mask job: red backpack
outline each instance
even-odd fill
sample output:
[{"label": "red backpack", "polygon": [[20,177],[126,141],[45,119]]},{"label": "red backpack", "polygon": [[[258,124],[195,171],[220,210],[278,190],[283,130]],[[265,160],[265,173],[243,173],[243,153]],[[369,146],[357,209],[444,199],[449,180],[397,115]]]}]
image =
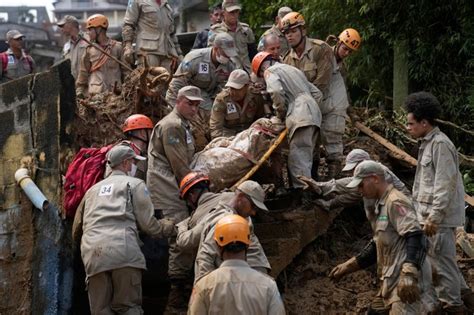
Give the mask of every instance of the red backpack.
[{"label": "red backpack", "polygon": [[78,207],[81,201],[88,189],[98,182],[103,179],[105,171],[106,161],[106,155],[115,144],[113,144],[99,148],[81,148],[80,150],[75,156],[68,168],[65,177],[64,186],[63,205],[66,217],[73,218]]}]

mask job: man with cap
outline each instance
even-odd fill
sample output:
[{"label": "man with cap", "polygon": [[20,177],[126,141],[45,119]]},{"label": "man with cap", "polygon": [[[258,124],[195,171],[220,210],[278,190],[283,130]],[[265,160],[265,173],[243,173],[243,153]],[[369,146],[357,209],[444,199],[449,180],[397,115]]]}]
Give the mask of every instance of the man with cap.
[{"label": "man with cap", "polygon": [[137,155],[129,146],[118,145],[112,148],[108,155],[107,162],[113,170],[108,177],[92,186],[86,193],[77,210],[72,229],[74,242],[80,242],[81,255],[85,268],[91,314],[111,313],[122,313],[139,314],[143,312],[141,306],[142,298],[141,287],[142,273],[146,268],[145,259],[140,249],[140,242],[138,236],[139,230],[156,238],[169,237],[176,234],[173,221],[167,219],[157,220],[154,216],[154,210],[147,187],[143,181],[129,175],[132,169],[132,165],[146,158]]},{"label": "man with cap", "polygon": [[[317,195],[321,195],[323,198],[314,200],[313,202],[320,207],[328,211],[335,209],[348,207],[358,203],[363,199],[365,211],[368,211],[375,206],[375,200],[365,198],[360,194],[356,188],[349,188],[345,186],[352,180],[352,177],[346,177],[338,179],[333,179],[326,182],[317,182],[310,178],[302,176],[298,178],[305,182]],[[361,149],[354,149],[347,154],[345,165],[342,171],[353,171],[356,166],[360,163],[367,160],[372,160],[368,153]],[[405,185],[389,168],[382,164],[380,164],[385,172],[385,179],[388,183],[393,184],[395,188],[405,194],[406,196],[411,197],[411,192],[407,189]]]},{"label": "man with cap", "polygon": [[68,38],[67,42],[63,45],[63,58],[70,60],[71,64],[71,73],[75,80],[78,75],[80,69],[80,65],[81,59],[88,45],[82,38],[85,35],[80,32],[79,23],[76,17],[70,15],[66,15],[56,24],[60,29],[61,33]]},{"label": "man with cap", "polygon": [[230,214],[236,214],[248,220],[250,227],[250,237],[251,243],[248,249],[247,256],[247,263],[253,268],[264,273],[270,271],[271,267],[265,254],[263,248],[254,232],[251,217],[256,215],[257,211],[269,211],[264,203],[265,195],[263,188],[255,181],[248,180],[242,183],[237,187],[234,197],[228,202],[222,202],[201,221],[205,223],[202,231],[194,269],[195,283],[205,275],[219,267],[222,261],[219,253],[219,249],[213,238],[215,230],[216,223],[223,217]]},{"label": "man with cap", "polygon": [[1,83],[18,78],[35,72],[36,65],[32,57],[26,53],[23,49],[24,40],[25,36],[17,30],[11,30],[6,33],[6,41],[10,47],[6,52],[0,53],[0,83]]},{"label": "man with cap", "polygon": [[237,56],[237,52],[233,38],[229,34],[223,33],[215,36],[212,47],[194,50],[187,54],[179,66],[173,78],[170,83],[169,88],[166,94],[166,100],[171,107],[175,107],[177,91],[184,86],[189,85],[200,87],[203,100],[197,117],[192,124],[192,130],[196,143],[197,151],[201,151],[210,140],[209,129],[209,121],[212,104],[216,94],[223,88],[235,66],[229,58]]},{"label": "man with cap", "polygon": [[209,33],[209,46],[211,46],[214,39],[215,34],[222,33],[226,33],[232,36],[237,47],[238,56],[235,59],[237,66],[237,68],[242,69],[249,73],[251,72],[251,60],[257,52],[254,33],[248,24],[239,22],[239,18],[240,12],[242,8],[239,0],[224,0],[222,5],[223,13],[223,22],[211,26]]},{"label": "man with cap", "polygon": [[[183,220],[189,216],[186,202],[180,198],[178,184],[191,170],[189,166],[195,151],[194,141],[191,132],[190,122],[196,117],[200,103],[204,100],[201,96],[201,90],[197,87],[188,85],[178,91],[177,101],[173,111],[158,122],[153,129],[148,149],[148,162],[147,183],[154,208],[162,213],[163,217],[172,219],[177,223]],[[191,256],[177,251],[174,238],[170,238],[168,275],[172,284],[171,291],[176,290],[190,277],[188,267]],[[168,303],[173,303],[171,298]]]},{"label": "man with cap", "polygon": [[223,261],[219,268],[205,276],[195,284],[189,303],[189,309],[188,314],[250,314],[285,315],[285,309],[275,281],[270,277],[252,269],[247,262],[247,251],[251,243],[248,221],[239,215],[231,214],[220,219],[216,225],[213,239],[218,247],[221,260]]},{"label": "man with cap", "polygon": [[377,263],[378,276],[381,280],[381,287],[370,308],[373,313],[372,305],[383,305],[382,309],[393,314],[422,314],[432,310],[432,305],[428,305],[428,309],[423,309],[425,303],[421,303],[421,299],[432,293],[431,286],[431,268],[429,262],[425,260],[427,248],[424,233],[417,219],[415,210],[411,199],[395,188],[385,180],[386,173],[382,165],[374,161],[363,161],[355,169],[353,178],[347,187],[356,188],[366,198],[376,200],[375,207],[366,214],[373,230],[373,238],[360,254],[337,266],[330,272],[329,277],[338,280],[347,274],[370,266]]},{"label": "man with cap", "polygon": [[232,72],[223,90],[217,95],[212,108],[210,120],[210,131],[212,139],[223,136],[228,137],[233,136],[249,127],[258,117],[256,112],[263,113],[263,100],[260,96],[260,94],[255,92],[249,84],[250,80],[249,76],[244,70],[238,69]]},{"label": "man with cap", "polygon": [[[206,28],[202,31],[198,32],[195,39],[192,49],[197,49],[204,48],[208,47],[208,37],[210,28]],[[211,26],[215,24],[223,22],[222,21],[222,5],[223,4],[219,3],[211,7],[210,10],[209,17],[211,24],[210,23]]]},{"label": "man with cap", "polygon": [[133,56],[134,52],[131,44],[136,43],[136,53],[138,57],[138,66],[143,68],[146,57],[148,66],[153,67],[160,66],[166,68],[168,72],[173,73],[182,57],[181,49],[176,34],[173,8],[169,5],[168,0],[129,0],[125,16],[122,30],[122,34],[124,49],[124,59],[132,65],[135,63]]},{"label": "man with cap", "polygon": [[[275,18],[275,24],[269,29],[265,31],[262,35],[259,40],[258,47],[258,51],[265,51],[270,52],[269,49],[270,46],[273,47],[277,45],[276,43],[279,42],[279,56],[285,56],[290,48],[287,40],[285,36],[281,30],[282,25],[281,22],[282,18],[287,14],[294,11],[289,7],[284,6],[279,9],[276,17]],[[275,36],[268,36],[273,35]]]}]

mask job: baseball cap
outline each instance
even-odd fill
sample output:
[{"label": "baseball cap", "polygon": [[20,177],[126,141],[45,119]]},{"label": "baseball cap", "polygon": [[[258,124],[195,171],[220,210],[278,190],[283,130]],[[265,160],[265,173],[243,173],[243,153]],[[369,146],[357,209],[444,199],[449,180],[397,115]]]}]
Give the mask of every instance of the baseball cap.
[{"label": "baseball cap", "polygon": [[116,145],[108,152],[107,157],[107,163],[112,167],[114,167],[118,165],[125,160],[132,158],[136,159],[137,160],[146,160],[146,158],[136,154],[131,147],[130,147],[126,145]]},{"label": "baseball cap", "polygon": [[66,15],[56,24],[60,27],[63,27],[66,23],[70,23],[74,24],[79,25],[79,23],[76,17],[70,15]]},{"label": "baseball cap", "polygon": [[361,149],[355,149],[351,151],[350,151],[348,155],[346,156],[345,165],[342,171],[349,171],[354,169],[357,165],[359,163],[362,161],[369,160],[371,159],[369,154],[365,151]]},{"label": "baseball cap", "polygon": [[350,188],[354,188],[356,187],[361,183],[364,178],[374,175],[379,175],[384,176],[385,172],[380,163],[371,160],[367,160],[362,162],[358,165],[357,166],[354,171],[354,175],[352,180],[346,187]]},{"label": "baseball cap", "polygon": [[178,98],[182,96],[186,97],[188,100],[195,101],[203,101],[203,99],[201,96],[201,91],[198,87],[189,85],[182,88],[178,91]]},{"label": "baseball cap", "polygon": [[11,30],[6,33],[6,39],[7,43],[10,39],[18,39],[26,36],[24,35],[17,30]]},{"label": "baseball cap", "polygon": [[241,4],[240,4],[239,0],[224,0],[222,4],[222,8],[228,12],[231,12],[235,10],[241,10],[242,8]]},{"label": "baseball cap", "polygon": [[232,71],[225,86],[227,87],[231,87],[236,89],[240,89],[244,87],[245,85],[249,83],[250,79],[248,73],[241,69],[237,69],[237,70]]},{"label": "baseball cap", "polygon": [[219,33],[217,34],[216,34],[213,40],[213,46],[216,47],[222,48],[227,56],[230,58],[234,57],[238,55],[234,40],[232,36],[227,33]]},{"label": "baseball cap", "polygon": [[269,211],[267,207],[266,207],[264,203],[265,195],[263,188],[256,182],[255,181],[247,180],[240,184],[237,188],[240,191],[250,197],[253,203],[260,209],[265,211]]},{"label": "baseball cap", "polygon": [[282,18],[287,14],[291,12],[293,12],[293,11],[290,7],[284,6],[285,7],[281,7],[278,11],[278,15],[281,19]]}]

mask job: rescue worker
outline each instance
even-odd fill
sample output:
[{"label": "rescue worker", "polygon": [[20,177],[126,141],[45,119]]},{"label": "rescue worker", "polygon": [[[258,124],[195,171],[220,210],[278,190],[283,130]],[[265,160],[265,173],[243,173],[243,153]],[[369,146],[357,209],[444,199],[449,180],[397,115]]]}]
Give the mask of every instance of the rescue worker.
[{"label": "rescue worker", "polygon": [[[193,45],[192,49],[199,49],[208,47],[208,36],[210,28],[207,28],[197,34]],[[210,26],[217,24],[222,22],[222,5],[223,4],[219,3],[210,8],[209,18],[211,23]]]},{"label": "rescue worker", "polygon": [[285,309],[275,281],[270,277],[252,269],[247,262],[247,250],[251,243],[249,226],[247,220],[238,215],[227,215],[217,222],[213,235],[213,239],[219,249],[219,256],[223,261],[219,268],[211,272],[195,284],[189,304],[188,314],[214,314],[285,315]]},{"label": "rescue worker", "polygon": [[[346,110],[349,105],[345,84],[331,48],[327,43],[321,40],[308,38],[306,32],[304,16],[297,12],[291,12],[282,19],[282,30],[292,48],[284,58],[284,63],[291,65],[303,71],[308,81],[314,84],[323,93],[324,99],[320,104],[322,116],[321,135],[322,142],[326,150],[327,154],[326,161],[328,165],[328,179],[333,178],[340,172],[343,155],[343,146],[342,137],[344,133],[345,126]],[[317,153],[316,151],[314,162],[313,177],[317,179],[317,170],[319,163],[319,144]]]},{"label": "rescue worker", "polygon": [[88,292],[91,314],[110,314],[115,313],[142,314],[142,290],[141,285],[142,273],[146,268],[145,259],[140,249],[138,234],[138,230],[157,238],[168,237],[175,234],[174,222],[168,219],[158,220],[153,216],[153,207],[145,183],[141,180],[128,175],[131,171],[134,162],[147,159],[139,156],[128,146],[119,145],[111,149],[107,162],[113,170],[110,176],[91,187],[86,193],[77,210],[73,225],[73,241],[80,241],[81,255],[85,267]]},{"label": "rescue worker", "polygon": [[[197,114],[200,104],[203,100],[201,96],[201,90],[194,86],[185,86],[179,90],[176,105],[172,112],[159,121],[154,127],[148,149],[148,161],[147,184],[153,204],[155,210],[160,210],[164,218],[171,218],[177,223],[188,217],[189,213],[185,201],[179,198],[178,183],[191,171],[189,167],[195,150],[194,142],[191,132],[190,123]],[[190,278],[189,269],[190,259],[192,265],[192,256],[177,250],[174,238],[169,238],[169,261],[168,273],[171,283],[171,288],[167,306],[170,311],[179,306],[183,290]]]},{"label": "rescue worker", "polygon": [[323,97],[321,91],[312,84],[305,78],[303,73],[295,67],[275,61],[269,53],[265,52],[259,52],[252,61],[252,69],[254,74],[265,79],[267,90],[273,101],[273,107],[278,118],[285,122],[288,129],[288,139],[289,143],[288,164],[289,174],[293,188],[302,189],[305,185],[296,176],[303,175],[307,177],[311,177],[311,172],[314,152],[316,149],[317,140],[321,123],[321,113],[319,107]]},{"label": "rescue worker", "polygon": [[[285,6],[280,8],[279,9],[277,15],[275,18],[275,24],[269,29],[265,31],[262,35],[259,40],[258,47],[258,52],[264,51],[271,52],[267,50],[264,47],[269,45],[265,43],[265,38],[268,38],[268,35],[274,35],[279,40],[280,54],[281,56],[285,56],[290,49],[288,42],[285,36],[281,30],[282,25],[281,20],[289,13],[293,11],[291,8]],[[271,42],[275,44],[275,40]],[[271,37],[273,40],[273,36]]]},{"label": "rescue worker", "polygon": [[88,45],[82,38],[85,35],[80,32],[79,23],[76,17],[69,15],[65,15],[57,24],[62,34],[68,38],[67,42],[64,44],[62,53],[64,59],[69,59],[71,64],[71,73],[76,81],[80,68],[81,59]]},{"label": "rescue worker", "polygon": [[121,86],[123,79],[128,71],[118,63],[107,55],[110,55],[120,60],[122,57],[122,44],[108,37],[106,33],[109,25],[107,17],[100,14],[96,14],[91,16],[87,19],[86,26],[89,35],[90,41],[95,43],[108,53],[106,54],[100,51],[91,44],[87,47],[81,61],[79,73],[76,82],[76,97],[81,99],[88,95],[92,95],[109,91],[113,91],[115,86]]},{"label": "rescue worker", "polygon": [[464,308],[461,296],[461,289],[466,296],[466,300],[471,299],[471,313],[472,311],[472,291],[468,288],[456,262],[456,227],[462,227],[465,221],[464,198],[464,188],[459,166],[458,153],[453,143],[439,128],[436,121],[441,112],[441,106],[436,97],[427,92],[410,93],[405,102],[407,113],[407,129],[411,136],[419,140],[418,162],[413,187],[413,198],[418,219],[430,241],[430,249],[428,256],[439,281],[439,285],[435,287],[444,311],[449,314],[462,314]]},{"label": "rescue worker", "polygon": [[35,60],[23,50],[25,36],[17,30],[11,30],[6,33],[6,42],[10,46],[6,52],[0,53],[0,84],[35,72],[36,67]]},{"label": "rescue worker", "polygon": [[124,46],[124,58],[131,65],[135,64],[132,44],[136,43],[136,53],[138,58],[137,62],[139,67],[144,66],[144,58],[146,58],[148,66],[153,67],[161,66],[167,69],[169,73],[174,73],[178,64],[182,59],[182,53],[177,39],[174,21],[174,12],[167,0],[130,0],[125,14],[124,23],[122,30],[122,35]]},{"label": "rescue worker", "polygon": [[[370,266],[376,262],[378,276],[381,281],[381,287],[368,311],[369,314],[385,311],[391,314],[422,314],[432,309],[424,309],[420,300],[430,292],[431,282],[431,270],[429,262],[425,260],[426,250],[425,237],[416,217],[416,213],[411,199],[399,191],[385,180],[385,171],[379,163],[370,160],[361,162],[355,169],[353,179],[346,187],[352,188],[357,187],[360,193],[366,198],[377,200],[375,208],[366,214],[374,233],[373,238],[367,246],[356,256],[337,266],[330,272],[329,277],[338,280],[347,274]],[[379,309],[373,309],[373,305],[379,305]]]},{"label": "rescue worker", "polygon": [[[372,210],[375,205],[375,200],[371,199],[363,198],[356,188],[349,188],[345,186],[352,180],[352,177],[346,177],[338,179],[333,179],[326,182],[317,182],[310,178],[300,177],[300,180],[304,181],[316,194],[322,196],[323,198],[313,200],[313,203],[325,210],[329,211],[334,209],[343,208],[356,204],[362,200],[363,200],[366,211]],[[367,160],[372,160],[368,153],[361,149],[355,149],[350,151],[345,160],[345,165],[342,171],[353,171],[356,166],[360,163]],[[393,184],[395,188],[407,196],[411,198],[411,192],[407,189],[405,185],[389,168],[382,164],[380,164],[385,172],[385,178],[386,182]]]},{"label": "rescue worker", "polygon": [[194,284],[198,281],[205,275],[219,267],[221,263],[218,247],[213,238],[216,223],[223,217],[230,214],[236,214],[246,219],[250,227],[250,237],[251,243],[248,249],[247,255],[247,261],[251,267],[263,273],[268,273],[271,269],[270,265],[263,249],[258,239],[253,230],[253,225],[250,217],[255,216],[258,210],[263,211],[268,211],[268,208],[264,205],[265,194],[262,187],[256,182],[248,180],[238,186],[232,199],[229,202],[221,201],[214,211],[209,212],[209,214],[202,219],[204,226],[197,226],[193,229],[202,229],[201,235],[194,268]]},{"label": "rescue worker", "polygon": [[201,95],[204,100],[201,104],[198,115],[192,123],[192,130],[196,145],[196,151],[201,151],[210,140],[209,127],[209,122],[213,101],[217,93],[222,89],[230,74],[234,70],[235,66],[229,59],[238,55],[233,38],[227,33],[216,34],[212,48],[206,48],[194,50],[188,53],[179,66],[172,80],[166,93],[166,100],[171,107],[175,107],[177,91],[185,85],[194,85],[201,89]]},{"label": "rescue worker", "polygon": [[257,93],[253,92],[249,85],[250,81],[249,75],[243,70],[237,69],[231,73],[224,89],[217,95],[212,108],[210,119],[210,133],[212,139],[223,136],[228,137],[234,136],[238,133],[248,128],[256,119],[257,112],[263,110],[263,105]]},{"label": "rescue worker", "polygon": [[226,33],[232,36],[235,42],[238,54],[238,56],[232,60],[236,62],[237,68],[245,70],[247,73],[251,73],[251,66],[250,62],[256,53],[257,53],[254,33],[248,24],[240,22],[239,19],[240,12],[242,8],[239,0],[224,0],[222,5],[223,11],[223,22],[211,26],[211,30],[209,32],[209,41],[208,45],[211,46],[214,39],[215,34],[222,33]]},{"label": "rescue worker", "polygon": [[277,35],[273,34],[267,34],[262,38],[262,42],[263,48],[261,51],[267,52],[271,54],[273,59],[278,61],[281,62],[281,46],[280,41]]}]

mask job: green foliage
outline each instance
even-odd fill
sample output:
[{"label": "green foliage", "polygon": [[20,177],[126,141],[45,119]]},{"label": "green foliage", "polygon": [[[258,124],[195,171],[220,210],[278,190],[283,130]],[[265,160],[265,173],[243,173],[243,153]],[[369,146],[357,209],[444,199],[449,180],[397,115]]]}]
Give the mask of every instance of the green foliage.
[{"label": "green foliage", "polygon": [[463,180],[466,194],[471,195],[473,195],[474,193],[474,170],[470,169],[472,170],[468,170],[463,173]]}]

